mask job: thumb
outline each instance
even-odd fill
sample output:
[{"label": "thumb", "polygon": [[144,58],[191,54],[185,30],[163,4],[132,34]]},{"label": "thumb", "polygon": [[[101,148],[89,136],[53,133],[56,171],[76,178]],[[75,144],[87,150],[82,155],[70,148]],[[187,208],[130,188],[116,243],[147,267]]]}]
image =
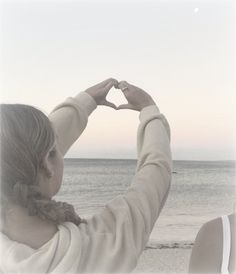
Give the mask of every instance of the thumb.
[{"label": "thumb", "polygon": [[134,107],[130,104],[121,104],[123,105],[119,105],[117,108],[117,110],[122,109],[134,109]]},{"label": "thumb", "polygon": [[105,100],[103,103],[103,105],[105,105],[115,109],[117,109],[117,106],[114,104]]}]

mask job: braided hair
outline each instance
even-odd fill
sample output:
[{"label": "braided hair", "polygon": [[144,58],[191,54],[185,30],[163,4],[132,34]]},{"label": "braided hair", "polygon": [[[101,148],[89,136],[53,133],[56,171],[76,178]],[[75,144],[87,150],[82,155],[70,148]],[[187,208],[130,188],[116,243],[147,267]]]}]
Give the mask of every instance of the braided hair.
[{"label": "braided hair", "polygon": [[56,224],[67,222],[72,222],[77,225],[84,221],[76,214],[73,206],[67,203],[56,201],[45,196],[41,193],[39,185],[39,174],[41,165],[44,158],[54,143],[55,139],[55,133],[52,124],[46,115],[38,109],[32,106],[21,104],[0,104],[0,117],[1,121],[0,138],[0,146],[1,162],[0,166],[1,186],[1,212],[2,222],[7,216],[7,211],[13,203],[24,207],[30,216],[37,216],[44,220],[49,220]]}]

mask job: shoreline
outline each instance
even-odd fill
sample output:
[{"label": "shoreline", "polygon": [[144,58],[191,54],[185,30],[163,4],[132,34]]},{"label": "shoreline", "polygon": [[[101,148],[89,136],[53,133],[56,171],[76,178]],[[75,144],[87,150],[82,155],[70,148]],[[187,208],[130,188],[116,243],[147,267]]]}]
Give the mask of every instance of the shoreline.
[{"label": "shoreline", "polygon": [[192,241],[170,241],[162,242],[154,240],[150,240],[147,244],[145,248],[145,250],[152,249],[156,250],[165,249],[192,249],[194,242]]},{"label": "shoreline", "polygon": [[164,241],[150,240],[146,246],[139,259],[136,267],[133,273],[139,274],[144,273],[188,273],[189,262],[194,242],[192,241]]}]

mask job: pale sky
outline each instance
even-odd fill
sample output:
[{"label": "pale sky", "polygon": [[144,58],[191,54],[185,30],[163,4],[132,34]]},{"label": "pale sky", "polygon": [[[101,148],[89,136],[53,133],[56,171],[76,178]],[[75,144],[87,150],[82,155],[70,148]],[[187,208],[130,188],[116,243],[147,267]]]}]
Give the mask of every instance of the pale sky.
[{"label": "pale sky", "polygon": [[[1,102],[30,104],[39,108],[47,114],[58,104],[68,97],[73,96],[89,87],[110,77],[120,80],[126,80],[146,90],[153,98],[170,123],[172,133],[171,140],[173,159],[178,160],[231,160],[236,159],[235,86],[236,59],[234,51],[236,47],[235,30],[235,1],[190,1],[144,1],[31,1],[9,1],[1,1]],[[65,157],[92,158],[136,158],[136,139],[139,112],[131,110],[115,110],[99,105],[89,118],[87,127],[80,138],[71,148]],[[117,104],[126,102],[120,90],[111,89],[107,99]]]}]

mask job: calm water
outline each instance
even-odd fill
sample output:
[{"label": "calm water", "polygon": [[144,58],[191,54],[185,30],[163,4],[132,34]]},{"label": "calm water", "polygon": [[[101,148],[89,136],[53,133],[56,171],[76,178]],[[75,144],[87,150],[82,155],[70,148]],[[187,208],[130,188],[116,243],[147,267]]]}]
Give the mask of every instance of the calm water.
[{"label": "calm water", "polygon": [[[186,247],[193,242],[197,232],[202,224],[207,221],[223,214],[232,214],[236,205],[236,162],[222,162],[176,161],[174,162],[174,170],[171,189],[165,205],[151,235],[149,244],[153,247],[162,245],[172,247]],[[118,195],[123,194],[128,186],[129,186],[134,175],[137,161],[135,160],[103,159],[65,159],[64,182],[62,187],[56,199],[65,201],[73,204],[80,215],[85,217],[93,214],[104,207],[106,203]]]}]

